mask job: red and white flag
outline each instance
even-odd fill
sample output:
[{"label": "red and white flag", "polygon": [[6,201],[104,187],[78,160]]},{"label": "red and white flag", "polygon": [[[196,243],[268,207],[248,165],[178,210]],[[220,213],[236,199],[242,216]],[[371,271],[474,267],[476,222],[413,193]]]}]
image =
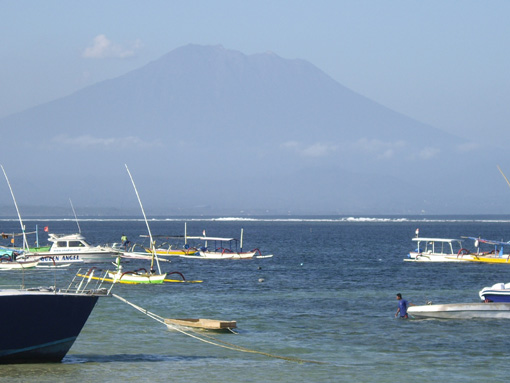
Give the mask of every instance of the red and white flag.
[{"label": "red and white flag", "polygon": [[49,231],[49,227],[47,226],[44,227],[44,232],[48,232]]}]

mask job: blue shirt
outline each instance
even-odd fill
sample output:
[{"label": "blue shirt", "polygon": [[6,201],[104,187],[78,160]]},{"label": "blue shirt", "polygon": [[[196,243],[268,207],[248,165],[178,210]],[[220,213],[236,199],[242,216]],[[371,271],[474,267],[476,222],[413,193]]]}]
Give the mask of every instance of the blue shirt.
[{"label": "blue shirt", "polygon": [[408,303],[406,300],[402,299],[400,299],[399,301],[399,305],[400,313],[399,311],[400,317],[405,317],[407,313]]}]

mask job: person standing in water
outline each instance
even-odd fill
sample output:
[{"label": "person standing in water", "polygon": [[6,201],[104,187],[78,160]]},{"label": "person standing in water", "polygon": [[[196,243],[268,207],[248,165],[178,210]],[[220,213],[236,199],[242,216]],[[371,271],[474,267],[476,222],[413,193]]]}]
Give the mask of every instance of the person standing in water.
[{"label": "person standing in water", "polygon": [[407,310],[409,306],[413,306],[414,305],[401,297],[403,296],[399,293],[396,294],[396,298],[398,301],[398,308],[395,317],[398,317],[400,314],[400,318],[404,319],[408,319],[408,315]]}]

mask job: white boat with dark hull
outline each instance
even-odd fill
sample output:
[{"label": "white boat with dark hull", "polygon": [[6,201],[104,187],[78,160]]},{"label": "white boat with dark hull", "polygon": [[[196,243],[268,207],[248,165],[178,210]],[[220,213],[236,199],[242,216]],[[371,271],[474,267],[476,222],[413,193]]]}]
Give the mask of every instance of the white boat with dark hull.
[{"label": "white boat with dark hull", "polygon": [[14,331],[3,331],[0,341],[0,364],[59,362],[63,359],[77,338],[93,309],[99,297],[110,296],[110,290],[103,289],[100,285],[95,284],[95,289],[89,289],[87,281],[77,287],[64,289],[57,289],[53,287],[44,288],[0,289],[0,307],[2,307],[2,318],[5,323],[15,324]]},{"label": "white boat with dark hull", "polygon": [[479,293],[480,299],[486,302],[510,303],[510,283],[497,283],[490,287],[484,287]]},{"label": "white boat with dark hull", "polygon": [[417,306],[410,306],[407,311],[409,315],[415,318],[453,319],[510,319],[510,303],[464,303],[440,304]]},{"label": "white boat with dark hull", "polygon": [[0,304],[2,308],[2,319],[8,323],[15,323],[19,331],[4,331],[0,341],[0,363],[25,363],[60,362],[74,343],[95,305],[99,296],[103,296],[106,294],[88,293],[69,293],[53,291],[29,290],[0,290]]}]

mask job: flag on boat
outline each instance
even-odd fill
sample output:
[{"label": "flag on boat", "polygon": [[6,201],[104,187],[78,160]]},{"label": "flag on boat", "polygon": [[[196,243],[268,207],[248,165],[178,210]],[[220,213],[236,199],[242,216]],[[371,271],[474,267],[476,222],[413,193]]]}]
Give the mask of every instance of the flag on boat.
[{"label": "flag on boat", "polygon": [[415,232],[417,238],[419,235],[419,228],[417,228]]},{"label": "flag on boat", "polygon": [[44,227],[44,232],[48,232],[49,231],[49,227],[47,226]]},{"label": "flag on boat", "polygon": [[204,229],[203,231],[203,235],[205,238],[206,234],[206,232]]}]

